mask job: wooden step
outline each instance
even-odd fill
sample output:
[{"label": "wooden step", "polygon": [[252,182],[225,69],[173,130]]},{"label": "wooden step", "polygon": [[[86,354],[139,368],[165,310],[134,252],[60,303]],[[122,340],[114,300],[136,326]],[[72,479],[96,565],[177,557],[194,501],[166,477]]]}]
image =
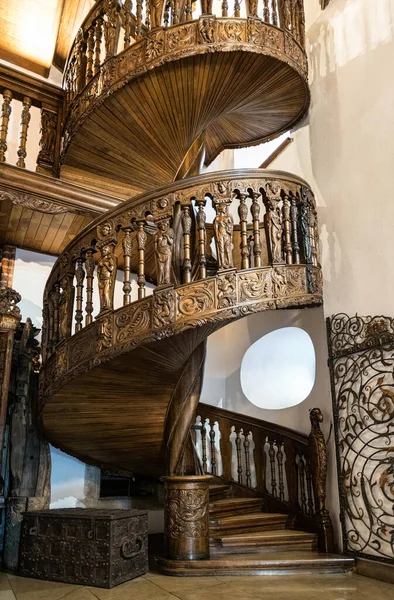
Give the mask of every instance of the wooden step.
[{"label": "wooden step", "polygon": [[210,518],[213,519],[240,514],[254,513],[262,510],[263,504],[263,498],[240,498],[229,498],[212,502],[209,506],[209,510]]},{"label": "wooden step", "polygon": [[238,534],[226,536],[220,536],[210,539],[210,549],[211,555],[234,553],[257,553],[277,552],[301,550],[311,551],[316,550],[317,544],[317,535],[312,533],[285,529],[286,530],[264,531],[246,534]]},{"label": "wooden step", "polygon": [[242,514],[225,517],[210,519],[210,536],[213,538],[220,534],[221,536],[228,535],[269,530],[283,530],[290,526],[292,519],[288,515],[277,513],[272,513],[254,512],[256,513]]},{"label": "wooden step", "polygon": [[214,557],[206,560],[186,561],[177,561],[161,558],[157,559],[158,568],[161,574],[176,576],[208,576],[217,574],[224,575],[271,575],[294,574],[327,573],[344,573],[352,570],[354,566],[354,559],[340,555],[330,554],[320,554],[316,552],[283,552],[264,554],[242,554]]},{"label": "wooden step", "polygon": [[209,486],[209,495],[210,501],[215,501],[221,499],[227,499],[231,492],[231,487],[230,485],[218,484],[213,484]]}]

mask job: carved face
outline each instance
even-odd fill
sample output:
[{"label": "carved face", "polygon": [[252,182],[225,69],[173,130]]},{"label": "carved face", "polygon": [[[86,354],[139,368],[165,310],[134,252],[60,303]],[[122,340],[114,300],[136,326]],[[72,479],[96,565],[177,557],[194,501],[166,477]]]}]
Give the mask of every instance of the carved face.
[{"label": "carved face", "polygon": [[163,221],[158,224],[159,229],[163,232],[166,232],[169,228],[169,222],[167,221]]},{"label": "carved face", "polygon": [[104,223],[100,228],[100,232],[103,237],[107,237],[110,233],[111,232],[111,228],[109,224],[108,223]]}]

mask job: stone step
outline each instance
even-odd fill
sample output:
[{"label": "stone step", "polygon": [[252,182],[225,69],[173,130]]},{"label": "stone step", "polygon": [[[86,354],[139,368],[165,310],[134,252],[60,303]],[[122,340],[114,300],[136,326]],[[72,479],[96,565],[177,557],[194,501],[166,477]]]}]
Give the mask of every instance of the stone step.
[{"label": "stone step", "polygon": [[354,566],[354,559],[340,555],[330,554],[322,554],[311,551],[295,551],[264,554],[259,553],[253,554],[238,554],[221,556],[203,560],[189,561],[178,561],[161,558],[157,559],[159,572],[166,575],[179,576],[201,576],[224,575],[272,575],[295,574],[332,573],[344,573],[352,570]]},{"label": "stone step", "polygon": [[291,526],[292,518],[287,515],[279,513],[272,513],[254,512],[256,513],[241,514],[217,518],[210,518],[210,538],[227,535],[239,534],[269,530],[282,530]]},{"label": "stone step", "polygon": [[262,498],[246,498],[236,497],[234,498],[229,498],[215,501],[210,503],[209,508],[210,519],[215,519],[232,515],[254,513],[262,510],[264,502]]},{"label": "stone step", "polygon": [[223,536],[219,536],[210,539],[210,551],[212,555],[235,553],[265,553],[301,550],[316,550],[317,544],[317,535],[312,533],[286,529],[284,530],[262,531],[254,533],[244,534],[245,533]]}]

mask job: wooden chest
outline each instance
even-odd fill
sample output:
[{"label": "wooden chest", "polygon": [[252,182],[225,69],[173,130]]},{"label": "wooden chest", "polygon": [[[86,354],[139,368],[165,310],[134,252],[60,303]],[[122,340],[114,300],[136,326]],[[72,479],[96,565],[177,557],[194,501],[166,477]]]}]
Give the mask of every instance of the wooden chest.
[{"label": "wooden chest", "polygon": [[142,575],[148,571],[148,539],[147,512],[138,510],[77,509],[59,509],[28,512],[24,513],[19,566],[19,574],[28,577],[109,588]]}]

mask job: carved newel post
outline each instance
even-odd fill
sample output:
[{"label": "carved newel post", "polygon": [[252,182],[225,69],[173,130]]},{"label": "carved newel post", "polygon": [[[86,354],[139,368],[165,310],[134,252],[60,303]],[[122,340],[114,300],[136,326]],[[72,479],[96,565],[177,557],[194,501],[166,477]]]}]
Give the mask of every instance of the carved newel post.
[{"label": "carved newel post", "polygon": [[207,475],[195,476],[175,476],[163,477],[165,485],[165,529],[166,557],[171,560],[199,560],[209,558],[209,483],[213,478]]},{"label": "carved newel post", "polygon": [[333,552],[333,534],[332,525],[329,513],[326,507],[326,490],[327,468],[327,451],[324,436],[319,426],[323,421],[323,414],[319,408],[314,408],[310,410],[311,431],[308,440],[310,454],[312,482],[314,495],[314,520],[319,523],[319,549],[326,552]]}]

